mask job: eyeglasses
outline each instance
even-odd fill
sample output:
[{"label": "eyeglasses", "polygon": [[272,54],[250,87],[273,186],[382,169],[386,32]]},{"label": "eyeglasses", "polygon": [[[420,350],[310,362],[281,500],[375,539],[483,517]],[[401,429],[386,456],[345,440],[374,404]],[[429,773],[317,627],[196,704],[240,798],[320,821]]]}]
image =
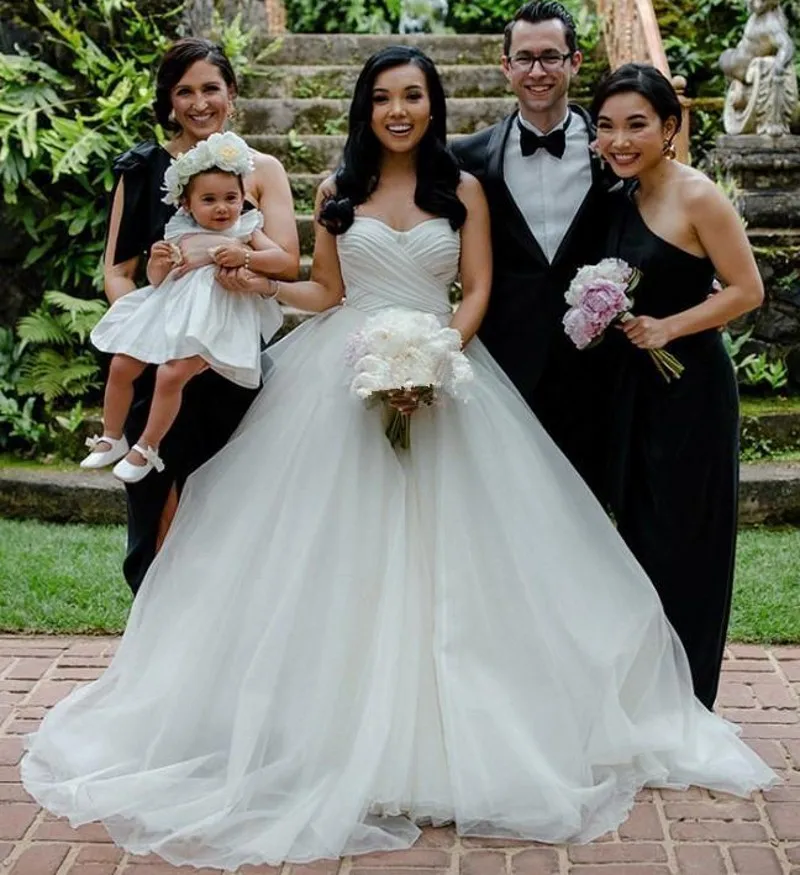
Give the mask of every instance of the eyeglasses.
[{"label": "eyeglasses", "polygon": [[573,56],[573,52],[562,53],[554,51],[545,51],[541,55],[537,55],[526,53],[520,53],[514,56],[509,59],[509,64],[515,72],[523,72],[528,73],[532,72],[537,62],[540,63],[544,71],[554,71],[558,69],[563,65],[565,61]]}]

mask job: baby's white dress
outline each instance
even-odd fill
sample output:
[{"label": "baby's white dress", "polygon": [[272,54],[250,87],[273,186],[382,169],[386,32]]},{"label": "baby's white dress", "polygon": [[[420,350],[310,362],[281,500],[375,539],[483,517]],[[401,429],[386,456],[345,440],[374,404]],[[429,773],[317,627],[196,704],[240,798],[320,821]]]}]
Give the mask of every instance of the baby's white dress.
[{"label": "baby's white dress", "polygon": [[[92,332],[91,341],[102,352],[125,354],[143,362],[157,364],[198,355],[224,377],[244,387],[258,388],[261,377],[261,339],[267,342],[282,325],[282,314],[277,302],[251,293],[230,292],[215,280],[216,265],[211,264],[192,270],[177,279],[172,271],[158,287],[146,286],[117,299]],[[182,209],[167,223],[164,239],[177,244],[186,235],[202,233],[246,242],[263,224],[263,216],[259,210],[246,211],[234,226],[222,232],[210,231],[200,226]]]}]

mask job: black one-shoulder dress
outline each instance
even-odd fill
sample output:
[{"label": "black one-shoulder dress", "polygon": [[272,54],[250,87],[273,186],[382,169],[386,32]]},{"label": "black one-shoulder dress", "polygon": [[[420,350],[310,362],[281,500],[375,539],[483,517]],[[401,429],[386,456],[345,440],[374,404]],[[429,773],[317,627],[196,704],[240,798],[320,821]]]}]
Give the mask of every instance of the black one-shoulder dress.
[{"label": "black one-shoulder dress", "polygon": [[[667,615],[687,650],[697,696],[710,709],[716,696],[728,622],[733,582],[737,522],[739,406],[735,374],[718,330],[710,330],[677,339],[667,347],[686,368],[681,378],[667,384],[646,352],[635,347],[619,330],[611,330],[606,340],[616,352],[610,438],[612,508],[621,534],[659,591]],[[710,260],[690,253],[662,239],[647,226],[630,194],[619,194],[613,211],[609,253],[643,270],[643,277],[635,292],[634,314],[663,318],[702,303],[710,293],[715,271]]]},{"label": "black one-shoulder dress", "polygon": [[[257,393],[231,383],[210,369],[191,379],[185,389],[178,417],[160,445],[159,452],[166,466],[163,473],[152,472],[140,482],[126,485],[128,514],[128,540],[123,569],[128,586],[136,593],[155,554],[160,519],[172,485],[180,491],[189,475],[225,445]],[[124,204],[114,257],[115,265],[138,255],[143,269],[153,243],[162,239],[165,226],[175,209],[163,203],[163,178],[171,160],[170,154],[156,142],[143,142],[116,159],[114,169],[116,179],[115,192],[120,180],[124,180]],[[141,436],[148,415],[155,383],[155,367],[151,365],[135,383],[134,401],[125,426],[125,434],[131,444]],[[146,282],[142,269],[140,279],[142,284]]]}]

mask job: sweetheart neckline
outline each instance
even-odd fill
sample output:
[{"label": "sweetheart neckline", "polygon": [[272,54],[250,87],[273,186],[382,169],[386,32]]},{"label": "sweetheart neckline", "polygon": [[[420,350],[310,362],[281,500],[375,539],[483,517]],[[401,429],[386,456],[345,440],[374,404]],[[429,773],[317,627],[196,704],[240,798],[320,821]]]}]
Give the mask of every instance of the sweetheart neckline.
[{"label": "sweetheart neckline", "polygon": [[449,223],[449,219],[445,217],[432,217],[421,221],[407,229],[397,229],[377,217],[366,215],[355,215],[354,220],[365,219],[370,220],[380,225],[395,234],[407,234],[415,230],[428,223],[440,221],[445,221]]}]

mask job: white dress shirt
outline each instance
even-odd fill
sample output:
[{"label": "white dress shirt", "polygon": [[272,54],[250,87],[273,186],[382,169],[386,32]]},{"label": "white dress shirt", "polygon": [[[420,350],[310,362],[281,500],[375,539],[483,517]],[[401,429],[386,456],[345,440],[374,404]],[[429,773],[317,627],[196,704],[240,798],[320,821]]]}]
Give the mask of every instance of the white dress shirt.
[{"label": "white dress shirt", "polygon": [[[523,156],[520,147],[520,132],[516,120],[512,125],[505,148],[503,174],[508,189],[549,262],[553,260],[563,239],[592,185],[592,174],[587,126],[581,116],[568,110],[564,120],[555,129],[569,123],[566,129],[566,147],[562,158],[557,158],[541,147],[531,156]],[[541,137],[542,132],[518,115],[518,122]]]}]

